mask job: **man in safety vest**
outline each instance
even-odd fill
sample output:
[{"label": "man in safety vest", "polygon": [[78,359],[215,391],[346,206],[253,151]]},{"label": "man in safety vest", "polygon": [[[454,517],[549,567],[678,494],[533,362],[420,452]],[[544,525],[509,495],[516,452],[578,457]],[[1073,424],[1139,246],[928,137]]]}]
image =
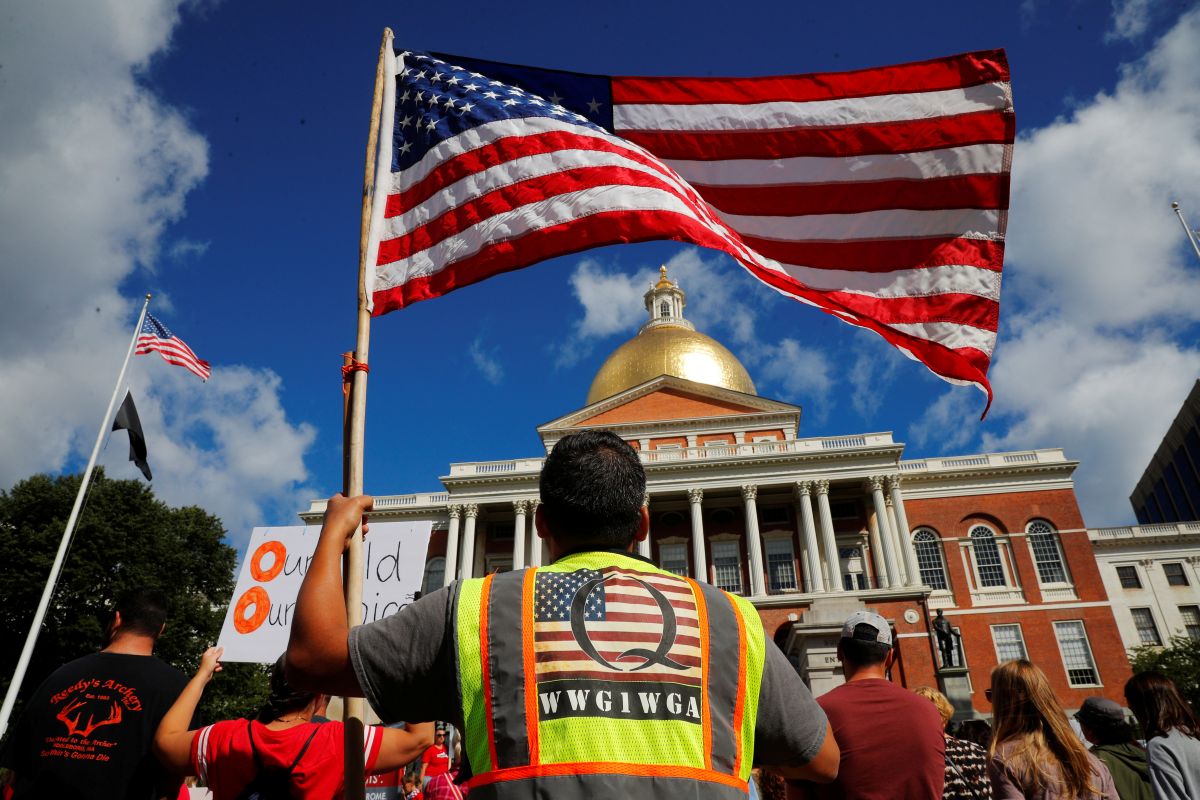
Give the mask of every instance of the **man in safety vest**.
[{"label": "man in safety vest", "polygon": [[449,720],[463,732],[464,768],[473,797],[570,797],[745,798],[751,767],[766,766],[788,778],[827,782],[836,777],[840,754],[824,714],[789,662],[767,636],[752,604],[707,584],[676,576],[633,553],[636,543],[648,535],[644,471],[635,451],[612,432],[586,431],[560,439],[543,465],[536,525],[552,556],[552,565],[458,581],[375,623],[347,630],[340,572],[341,553],[372,499],[365,497],[330,499],[318,546],[298,597],[287,654],[288,680],[298,687],[343,695],[365,695],[383,720]]}]

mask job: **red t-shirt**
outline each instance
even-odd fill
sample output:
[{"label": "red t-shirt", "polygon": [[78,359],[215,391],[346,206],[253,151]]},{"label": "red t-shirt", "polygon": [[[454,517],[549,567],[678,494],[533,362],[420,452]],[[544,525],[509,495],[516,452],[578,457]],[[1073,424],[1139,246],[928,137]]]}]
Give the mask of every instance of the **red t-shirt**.
[{"label": "red t-shirt", "polygon": [[[262,766],[289,768],[315,727],[316,732],[292,774],[291,785],[294,796],[315,800],[342,798],[344,785],[343,726],[341,722],[308,723],[281,730],[273,730],[258,722],[253,722],[254,745]],[[193,735],[191,757],[193,770],[210,788],[215,800],[233,799],[253,780],[257,770],[245,720],[228,720],[200,729]],[[377,759],[381,742],[380,730],[369,725],[365,730],[364,751],[366,770],[371,771]]]},{"label": "red t-shirt", "polygon": [[425,776],[426,778],[448,773],[450,766],[450,760],[449,755],[444,746],[434,744],[426,749],[422,757],[422,761],[425,766]]},{"label": "red t-shirt", "polygon": [[817,702],[825,711],[841,753],[839,776],[833,783],[816,787],[810,796],[851,800],[941,800],[944,786],[944,739],[941,718],[935,706],[926,699],[884,679],[865,679],[845,684],[817,698]]}]

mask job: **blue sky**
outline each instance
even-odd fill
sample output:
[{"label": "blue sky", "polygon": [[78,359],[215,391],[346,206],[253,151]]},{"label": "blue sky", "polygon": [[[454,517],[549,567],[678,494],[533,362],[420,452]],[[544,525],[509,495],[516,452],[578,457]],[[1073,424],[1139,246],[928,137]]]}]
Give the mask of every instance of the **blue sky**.
[{"label": "blue sky", "polygon": [[[368,492],[395,493],[436,489],[450,462],[537,454],[536,425],[579,407],[602,359],[637,329],[641,292],[660,263],[669,263],[688,291],[690,318],[743,359],[762,394],[804,406],[802,436],[892,430],[911,456],[1060,446],[1080,461],[1079,494],[1089,526],[1130,522],[1129,491],[1199,372],[1200,270],[1167,203],[1177,198],[1200,228],[1200,16],[1196,3],[1081,2],[851,4],[757,3],[740,15],[717,3],[370,5],[231,3],[132,0],[117,4],[20,4],[0,32],[0,292],[11,306],[0,322],[0,486],[37,472],[79,469],[88,452],[142,293],[155,292],[153,311],[215,366],[209,384],[153,358],[137,357],[129,379],[145,424],[157,492],[171,504],[196,503],[222,516],[236,543],[255,525],[288,523],[308,499],[334,491],[340,482],[340,353],[353,345],[360,186],[374,67],[382,27],[393,27],[398,45],[593,73],[732,75],[800,73],[879,66],[998,46],[1009,51],[1018,129],[1000,334],[992,374],[997,403],[981,425],[982,394],[944,383],[873,336],[761,288],[725,256],[668,242],[603,249],[549,261],[377,319],[373,326],[366,471]],[[120,437],[103,455],[111,475],[134,478]]]}]

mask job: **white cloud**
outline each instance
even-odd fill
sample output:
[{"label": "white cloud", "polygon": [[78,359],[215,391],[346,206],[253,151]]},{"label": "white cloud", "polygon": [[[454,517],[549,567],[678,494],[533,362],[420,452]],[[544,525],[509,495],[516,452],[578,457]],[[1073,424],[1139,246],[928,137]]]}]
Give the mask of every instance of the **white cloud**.
[{"label": "white cloud", "polygon": [[1121,39],[1135,39],[1144,34],[1151,20],[1154,5],[1153,0],[1113,0],[1113,7],[1112,28],[1106,35],[1106,40],[1111,41]]},{"label": "white cloud", "polygon": [[500,383],[503,378],[504,372],[503,367],[495,356],[496,348],[489,349],[484,346],[482,335],[473,341],[469,348],[469,354],[474,364],[488,382],[495,385]]},{"label": "white cloud", "polygon": [[822,351],[801,344],[794,339],[786,338],[775,345],[767,345],[759,362],[758,375],[764,381],[780,388],[782,392],[781,399],[805,404],[818,422],[827,418],[830,406],[828,400],[834,385],[834,372],[828,359]]},{"label": "white cloud", "polygon": [[[130,0],[118,3],[22,3],[10,7],[0,33],[5,91],[0,97],[0,296],[7,300],[0,322],[0,391],[0,487],[39,471],[58,471],[86,460],[131,332],[137,301],[120,295],[119,285],[141,268],[152,280],[168,226],[184,215],[186,197],[208,173],[208,145],[181,113],[156,97],[140,78],[149,60],[169,47],[182,3],[165,0]],[[156,490],[171,503],[196,503],[222,515],[231,531],[271,513],[273,523],[292,515],[297,484],[307,479],[302,456],[315,436],[310,427],[288,423],[279,402],[279,379],[270,373],[217,363],[213,380],[206,386],[179,368],[154,369],[140,357],[131,377],[150,444]],[[200,244],[177,243],[176,255],[199,255]],[[104,459],[122,461],[123,447],[110,447]],[[160,314],[170,303],[155,301]]]},{"label": "white cloud", "polygon": [[[1200,353],[1193,334],[1200,319],[1200,272],[1168,203],[1176,198],[1192,209],[1200,207],[1200,27],[1199,8],[1188,13],[1138,61],[1123,68],[1115,90],[1100,94],[1049,126],[1024,135],[1016,146],[1006,288],[1007,303],[992,377],[996,398],[989,424],[1002,426],[981,439],[984,449],[1062,446],[1082,464],[1075,477],[1086,520],[1091,525],[1117,524],[1133,517],[1126,498],[1200,371]],[[950,447],[963,433],[944,412],[943,397],[908,431],[914,442],[926,435]]]}]

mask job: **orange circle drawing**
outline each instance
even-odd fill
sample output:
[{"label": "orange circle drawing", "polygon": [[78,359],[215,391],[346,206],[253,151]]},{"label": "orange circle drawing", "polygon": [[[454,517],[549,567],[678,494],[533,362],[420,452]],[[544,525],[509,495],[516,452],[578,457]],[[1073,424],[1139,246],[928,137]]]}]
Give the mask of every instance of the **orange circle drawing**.
[{"label": "orange circle drawing", "polygon": [[[285,546],[279,541],[272,540],[265,542],[257,548],[251,559],[250,564],[251,575],[256,582],[269,582],[279,575],[284,567],[286,552]],[[268,554],[273,554],[274,558],[271,566],[267,570],[263,570],[261,566],[262,558]]]},{"label": "orange circle drawing", "polygon": [[[257,629],[267,618],[270,607],[269,597],[263,588],[255,586],[247,590],[239,599],[235,607],[233,618],[234,626],[237,632],[241,634],[248,634]],[[252,615],[248,616],[246,612],[251,605],[254,609]]]}]

